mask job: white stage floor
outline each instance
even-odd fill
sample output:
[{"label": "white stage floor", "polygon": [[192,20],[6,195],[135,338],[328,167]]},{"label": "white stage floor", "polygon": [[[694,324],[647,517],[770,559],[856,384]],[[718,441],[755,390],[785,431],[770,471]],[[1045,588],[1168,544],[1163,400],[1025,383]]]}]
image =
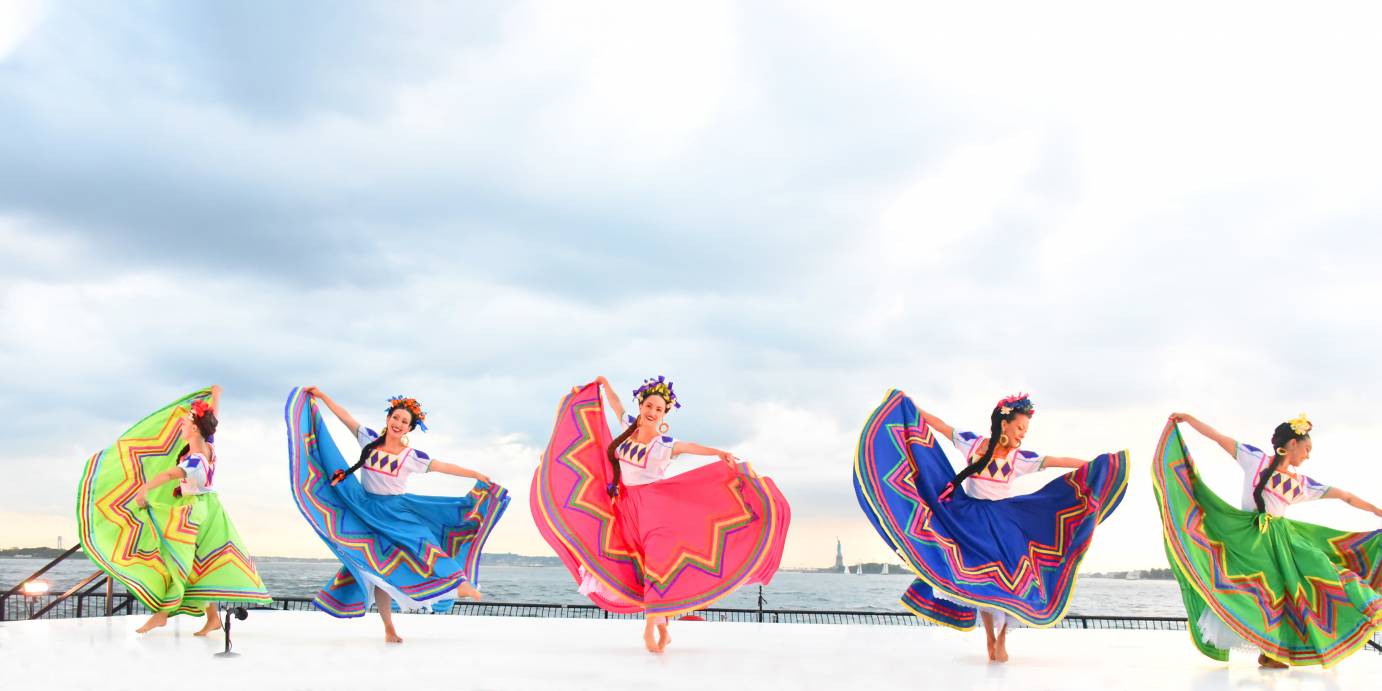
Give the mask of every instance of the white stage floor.
[{"label": "white stage floor", "polygon": [[1184,632],[1061,630],[1017,630],[1008,637],[1012,661],[1002,666],[987,662],[981,632],[965,634],[934,627],[674,622],[672,646],[662,655],[651,655],[641,648],[641,621],[394,615],[405,644],[385,645],[377,615],[341,622],[321,613],[260,611],[235,626],[235,659],[214,658],[222,642],[192,637],[200,621],[177,617],[165,628],[143,636],[132,633],[145,617],[89,618],[0,623],[0,689],[233,689],[240,691],[295,689],[406,691],[413,689],[701,689],[966,689],[1038,691],[1045,689],[1254,690],[1336,689],[1348,691],[1376,688],[1382,675],[1382,656],[1365,649],[1332,670],[1301,668],[1284,671],[1259,671],[1252,655],[1237,652],[1227,666],[1199,656]]}]

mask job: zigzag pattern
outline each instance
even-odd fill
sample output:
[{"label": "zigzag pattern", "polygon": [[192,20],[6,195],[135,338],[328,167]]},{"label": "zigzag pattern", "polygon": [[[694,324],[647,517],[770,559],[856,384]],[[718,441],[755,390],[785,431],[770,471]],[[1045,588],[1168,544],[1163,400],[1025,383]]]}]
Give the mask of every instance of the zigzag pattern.
[{"label": "zigzag pattern", "polygon": [[[445,594],[476,573],[481,555],[481,547],[508,503],[507,491],[497,485],[477,485],[468,496],[472,503],[465,516],[436,537],[440,545],[422,537],[410,547],[381,540],[362,522],[360,530],[346,527],[350,514],[346,506],[326,499],[337,496],[327,480],[327,470],[312,459],[321,451],[320,415],[312,398],[296,388],[290,393],[285,409],[289,446],[289,468],[293,495],[300,511],[323,540],[349,568],[362,568],[386,581],[400,592],[420,602]],[[331,591],[351,585],[355,580],[344,581],[339,574],[314,600],[322,609],[336,616],[359,616],[367,605],[340,601]],[[437,574],[440,562],[463,557],[463,562],[454,568],[448,564],[446,575]]]},{"label": "zigzag pattern", "polygon": [[[597,390],[590,385],[563,398],[551,442],[534,476],[532,510],[540,530],[578,580],[583,572],[600,582],[605,592],[592,595],[592,601],[612,611],[674,614],[704,606],[728,594],[761,571],[769,558],[775,529],[787,523],[786,509],[769,491],[767,482],[742,465],[740,479],[727,485],[727,502],[716,502],[717,512],[705,517],[707,524],[693,544],[684,542],[661,554],[661,563],[652,563],[624,537],[616,509],[606,486],[608,432]],[[732,536],[761,520],[762,525],[749,544],[731,542]],[[682,586],[682,580],[691,572],[712,577],[714,585]],[[767,515],[755,514],[754,505],[763,506]],[[731,567],[731,544],[738,554]]]},{"label": "zigzag pattern", "polygon": [[[893,390],[875,412],[862,432],[855,467],[855,483],[861,506],[887,542],[924,581],[950,598],[1007,611],[1032,626],[1051,626],[1063,616],[1075,580],[1077,566],[1088,548],[1094,523],[1103,520],[1121,500],[1126,488],[1127,452],[1102,456],[1109,475],[1090,485],[1090,464],[1047,485],[1068,487],[1071,498],[1052,510],[1052,541],[1025,540],[1025,553],[1011,565],[995,560],[970,565],[965,558],[975,552],[950,533],[941,514],[953,510],[952,503],[934,503],[934,496],[924,498],[917,489],[915,469],[918,463],[943,463],[948,476],[949,464],[935,447],[935,437],[902,393]],[[902,602],[918,614],[947,625],[955,626],[953,613],[936,616],[914,597]],[[916,450],[928,450],[935,458],[919,460]]]},{"label": "zigzag pattern", "polygon": [[[1207,607],[1239,635],[1273,657],[1297,664],[1333,665],[1363,645],[1382,620],[1382,599],[1374,595],[1361,611],[1362,624],[1355,624],[1351,630],[1339,631],[1342,613],[1357,608],[1347,586],[1353,584],[1377,585],[1382,579],[1382,570],[1378,570],[1378,556],[1382,554],[1382,530],[1369,533],[1343,533],[1322,542],[1333,551],[1329,558],[1343,570],[1328,577],[1306,575],[1290,584],[1286,592],[1276,592],[1265,572],[1232,573],[1230,547],[1207,530],[1203,506],[1190,498],[1178,512],[1167,497],[1194,498],[1199,479],[1174,423],[1168,423],[1159,443],[1153,467],[1154,487],[1162,517],[1163,537],[1174,568],[1183,586],[1190,586]],[[1234,596],[1248,598],[1262,623],[1247,619],[1225,603]],[[1208,560],[1207,570],[1195,567],[1196,555]],[[1270,518],[1271,524],[1299,525],[1284,518]],[[1322,649],[1316,643],[1323,640],[1332,641]],[[1238,511],[1224,504],[1221,510]]]},{"label": "zigzag pattern", "polygon": [[[109,448],[88,458],[78,489],[79,538],[88,556],[144,603],[154,610],[167,610],[182,600],[175,612],[200,614],[200,604],[212,599],[270,603],[251,561],[245,558],[196,564],[195,551],[199,539],[208,539],[193,516],[201,498],[172,499],[172,485],[166,485],[152,492],[150,508],[138,508],[133,500],[144,479],[174,466],[179,442],[177,420],[188,411],[193,402],[210,398],[208,389],[184,397],[136,423]],[[162,526],[154,508],[165,511],[166,525]],[[230,542],[216,549],[239,552]],[[223,576],[218,570],[225,566],[234,572]],[[244,587],[232,587],[226,583],[244,583]],[[218,584],[203,583],[209,577]]]}]

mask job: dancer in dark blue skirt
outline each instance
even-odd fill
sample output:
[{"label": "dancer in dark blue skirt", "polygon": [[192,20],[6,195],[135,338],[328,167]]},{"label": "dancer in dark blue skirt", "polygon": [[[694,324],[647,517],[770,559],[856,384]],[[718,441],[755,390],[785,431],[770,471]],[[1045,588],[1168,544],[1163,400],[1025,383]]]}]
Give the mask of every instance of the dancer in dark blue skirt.
[{"label": "dancer in dark blue skirt", "polygon": [[[856,457],[854,483],[860,506],[886,542],[918,577],[902,598],[902,603],[920,617],[962,630],[971,630],[981,618],[987,634],[989,660],[1006,662],[1005,637],[1009,620],[1036,627],[1052,626],[1064,616],[1075,581],[1078,566],[1090,543],[1096,525],[1113,512],[1126,490],[1127,452],[1106,454],[1088,463],[1079,459],[1039,455],[1019,448],[1034,411],[1026,395],[1004,398],[991,412],[989,437],[956,430],[934,416],[920,411],[906,395],[894,389],[871,416],[862,433]],[[1010,496],[1014,478],[1047,467],[1077,467],[1029,495]],[[944,437],[959,449],[968,463],[957,475],[938,443]]]}]

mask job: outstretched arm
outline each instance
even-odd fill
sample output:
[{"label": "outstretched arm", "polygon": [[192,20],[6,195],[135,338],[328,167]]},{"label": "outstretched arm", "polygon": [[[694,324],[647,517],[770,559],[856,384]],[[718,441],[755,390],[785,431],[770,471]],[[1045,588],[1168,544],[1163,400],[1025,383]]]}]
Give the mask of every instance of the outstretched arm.
[{"label": "outstretched arm", "polygon": [[1082,467],[1088,463],[1088,460],[1069,457],[1045,456],[1043,459],[1043,467],[1078,468]]},{"label": "outstretched arm", "polygon": [[1382,517],[1382,509],[1366,501],[1347,491],[1337,488],[1329,488],[1323,496],[1324,498],[1337,499],[1343,501],[1353,507],[1367,511],[1377,516]]},{"label": "outstretched arm", "polygon": [[211,388],[211,399],[210,406],[212,410],[217,416],[218,418],[220,417],[219,400],[220,395],[222,392],[222,388],[218,385],[213,385]]},{"label": "outstretched arm", "polygon": [[682,454],[700,455],[707,456],[717,456],[724,462],[732,466],[736,458],[731,452],[684,441],[678,441],[673,444],[672,455],[674,458]]},{"label": "outstretched arm", "polygon": [[953,440],[954,428],[939,418],[925,411],[919,411],[928,426],[941,434],[948,440]]},{"label": "outstretched arm", "polygon": [[596,381],[604,390],[606,399],[620,423],[623,424],[625,419],[625,410],[619,398],[607,378],[603,376],[598,376]]},{"label": "outstretched arm", "polygon": [[345,424],[352,434],[358,436],[358,432],[360,425],[347,411],[333,400],[316,386],[309,386],[304,389],[305,393],[322,401],[335,416],[344,424]]},{"label": "outstretched arm", "polygon": [[436,472],[461,477],[471,478],[486,483],[490,485],[491,481],[489,477],[477,471],[471,470],[454,464],[432,459],[428,467],[427,472]]},{"label": "outstretched arm", "polygon": [[1205,423],[1188,414],[1182,413],[1173,413],[1169,418],[1176,423],[1185,422],[1198,432],[1215,442],[1231,456],[1237,456],[1237,441],[1219,432]]}]

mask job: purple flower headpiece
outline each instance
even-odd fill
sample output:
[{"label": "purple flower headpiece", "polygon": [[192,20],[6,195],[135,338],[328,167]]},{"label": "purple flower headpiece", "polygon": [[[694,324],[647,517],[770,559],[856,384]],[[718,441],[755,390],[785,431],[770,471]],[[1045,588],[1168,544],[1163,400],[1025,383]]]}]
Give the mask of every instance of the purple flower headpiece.
[{"label": "purple flower headpiece", "polygon": [[674,391],[673,384],[662,375],[659,375],[655,378],[646,379],[643,385],[632,392],[635,398],[640,404],[648,395],[658,395],[664,398],[672,409],[682,407]]},{"label": "purple flower headpiece", "polygon": [[1023,414],[1029,416],[1034,416],[1034,406],[1028,394],[1024,393],[1021,393],[1003,398],[995,407],[1003,417],[1008,418],[1012,415],[1017,414]]}]

